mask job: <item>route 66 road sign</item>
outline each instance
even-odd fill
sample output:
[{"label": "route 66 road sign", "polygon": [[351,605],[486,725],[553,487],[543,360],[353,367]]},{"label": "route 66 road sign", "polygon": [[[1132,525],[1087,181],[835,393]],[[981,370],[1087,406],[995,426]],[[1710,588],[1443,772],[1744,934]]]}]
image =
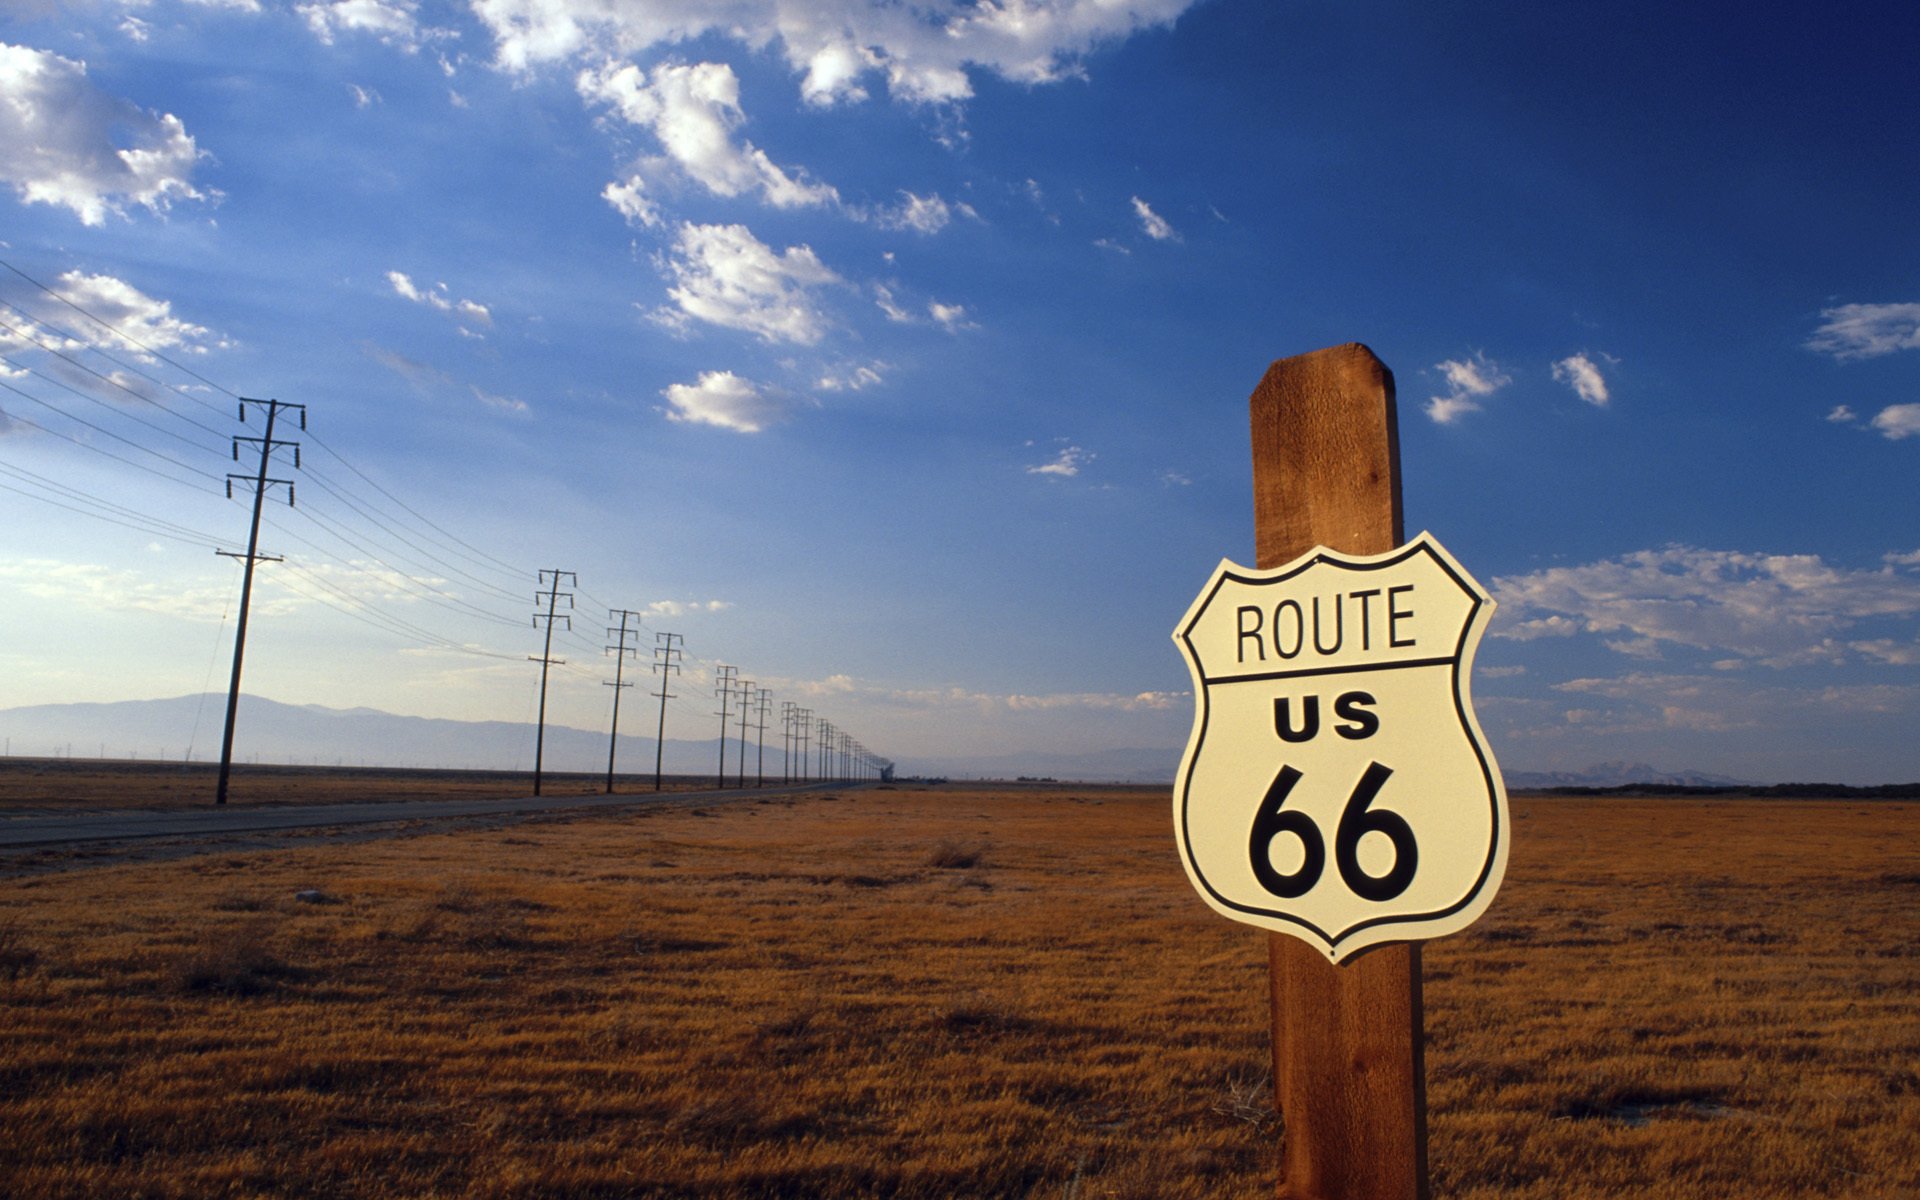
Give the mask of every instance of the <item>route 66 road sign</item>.
[{"label": "route 66 road sign", "polygon": [[1229,918],[1300,937],[1339,962],[1371,944],[1436,937],[1463,929],[1485,911],[1505,871],[1509,823],[1504,784],[1471,708],[1468,682],[1474,653],[1495,602],[1431,536],[1425,533],[1389,554],[1354,558],[1320,547],[1284,566],[1262,572],[1222,561],[1173,633],[1194,677],[1197,714],[1175,787],[1175,830],[1188,877],[1209,905]]}]

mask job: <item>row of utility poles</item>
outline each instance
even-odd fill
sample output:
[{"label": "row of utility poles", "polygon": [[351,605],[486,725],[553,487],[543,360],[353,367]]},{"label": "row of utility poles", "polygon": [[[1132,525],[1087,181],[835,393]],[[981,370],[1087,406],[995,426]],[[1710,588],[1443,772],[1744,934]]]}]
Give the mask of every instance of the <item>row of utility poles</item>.
[{"label": "row of utility poles", "polygon": [[[849,734],[790,700],[780,707],[782,738],[780,783],[891,778],[893,763],[870,752]],[[715,693],[720,721],[716,786],[728,788],[728,733],[737,720],[737,756],[732,786],[747,787],[748,731],[754,731],[754,786],[766,786],[766,732],[773,709],[773,691],[740,676],[738,667],[720,663],[715,670]],[[552,657],[552,634],[557,621],[571,631],[571,611],[574,593],[561,590],[562,580],[577,588],[577,575],[571,571],[541,569],[534,601],[544,607],[533,615],[534,627],[545,627],[543,654],[528,659],[542,664],[533,792],[541,795],[544,771],[544,724],[549,668],[564,661]],[[626,663],[637,656],[640,648],[631,642],[642,632],[640,613],[625,609],[609,609],[607,635],[611,642],[604,650],[614,658],[615,678],[603,685],[614,688],[605,792],[614,793],[621,690],[634,685],[624,678]],[[654,790],[662,790],[667,701],[676,697],[669,689],[672,677],[680,673],[685,639],[679,634],[656,630],[650,673],[658,677],[659,690],[649,694],[659,699]]]},{"label": "row of utility poles", "polygon": [[[265,417],[262,437],[234,435],[231,455],[239,463],[243,442],[258,456],[252,472],[228,474],[225,489],[230,500],[237,486],[252,491],[251,522],[246,552],[215,551],[244,563],[215,803],[227,803],[255,564],[282,560],[258,551],[263,505],[272,488],[285,486],[288,506],[294,505],[294,480],[269,476],[277,453],[291,451],[293,468],[300,467],[300,444],[274,435],[284,415],[306,428],[306,406],[272,399],[239,398],[238,419],[245,425],[250,411]],[[782,782],[890,778],[893,764],[874,755],[843,732],[790,701],[781,704]],[[772,706],[772,692],[739,678],[737,668],[721,664],[716,673],[716,692],[722,704],[718,787],[727,787],[726,743],[730,713],[739,720],[737,785],[745,787],[747,730],[756,731],[756,784],[765,785],[765,735]],[[552,656],[555,624],[570,631],[574,602],[575,572],[541,569],[538,576],[533,625],[545,631],[541,655],[528,657],[541,665],[533,789],[538,796],[543,786],[545,711],[550,668],[565,661]],[[624,678],[625,665],[639,653],[640,613],[611,608],[607,652],[615,658],[614,696],[605,791],[613,793],[621,690],[634,686]],[[662,789],[666,710],[672,677],[681,673],[684,639],[677,633],[655,632],[651,669],[660,689],[649,694],[659,699],[654,790]]]}]

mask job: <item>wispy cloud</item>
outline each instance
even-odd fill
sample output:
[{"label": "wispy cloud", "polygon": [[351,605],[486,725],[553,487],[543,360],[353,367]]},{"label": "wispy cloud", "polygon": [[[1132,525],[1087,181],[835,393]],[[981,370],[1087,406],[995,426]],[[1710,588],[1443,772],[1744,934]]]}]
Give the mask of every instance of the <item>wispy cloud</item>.
[{"label": "wispy cloud", "polygon": [[1443,361],[1435,365],[1449,387],[1445,394],[1430,397],[1425,407],[1426,414],[1436,423],[1450,424],[1464,414],[1481,410],[1480,401],[1508,385],[1512,378],[1482,352],[1476,352],[1469,358]]},{"label": "wispy cloud", "polygon": [[1027,466],[1026,473],[1059,479],[1077,476],[1083,466],[1094,458],[1093,454],[1076,445],[1066,445],[1061,448],[1052,460],[1045,463]]},{"label": "wispy cloud", "polygon": [[417,23],[417,4],[412,0],[316,0],[295,6],[315,36],[324,44],[331,44],[339,36],[345,34],[372,36],[387,44],[411,53],[417,50],[426,34]]},{"label": "wispy cloud", "polygon": [[[730,65],[709,62],[694,64],[664,63],[649,74],[633,64],[611,65],[582,71],[577,78],[578,89],[587,100],[604,104],[630,124],[653,132],[665,156],[642,164],[642,174],[672,169],[715,196],[732,197],[753,193],[777,209],[837,204],[839,196],[832,186],[808,180],[803,172],[785,170],[737,132],[746,119],[739,103],[739,83]],[[633,188],[637,175],[624,187]]]},{"label": "wispy cloud", "polygon": [[1610,400],[1609,388],[1599,367],[1588,354],[1581,352],[1552,363],[1552,375],[1555,380],[1569,386],[1579,398],[1596,407],[1606,407]]},{"label": "wispy cloud", "polygon": [[1882,567],[1864,570],[1833,567],[1815,555],[1769,555],[1673,546],[1575,567],[1556,567],[1529,574],[1495,579],[1494,591],[1501,604],[1492,635],[1517,640],[1584,633],[1600,635],[1610,649],[1633,658],[1651,659],[1677,647],[1732,655],[1726,666],[1748,663],[1776,667],[1845,662],[1860,656],[1848,635],[1861,623],[1876,620],[1910,620],[1920,615],[1920,574],[1900,569],[1899,556],[1890,556]]},{"label": "wispy cloud", "polygon": [[1850,304],[1822,310],[1823,323],[1805,343],[1808,348],[1843,361],[1876,357],[1904,350],[1920,349],[1920,303],[1892,303],[1888,304]]},{"label": "wispy cloud", "polygon": [[1171,224],[1153,210],[1147,202],[1135,195],[1131,200],[1131,205],[1144,233],[1150,238],[1156,241],[1182,241],[1181,237]]},{"label": "wispy cloud", "polygon": [[676,307],[658,315],[668,326],[682,328],[689,319],[752,333],[767,342],[818,343],[828,330],[828,319],[813,297],[814,288],[842,282],[805,244],[777,253],[741,225],[704,225],[682,223],[665,270],[672,283],[668,293]]},{"label": "wispy cloud", "polygon": [[485,305],[470,299],[453,299],[444,281],[425,288],[419,287],[409,275],[396,270],[387,272],[387,279],[395,294],[411,302],[428,307],[449,315],[461,325],[463,332],[476,337],[478,328],[493,326],[491,310]]},{"label": "wispy cloud", "polygon": [[112,329],[108,331],[87,323],[79,328],[96,331],[103,344],[151,360],[148,351],[185,351],[194,355],[231,347],[234,343],[205,327],[174,316],[171,302],[151,296],[125,281],[107,274],[89,274],[74,269],[60,274],[53,290],[56,296],[94,315]]}]

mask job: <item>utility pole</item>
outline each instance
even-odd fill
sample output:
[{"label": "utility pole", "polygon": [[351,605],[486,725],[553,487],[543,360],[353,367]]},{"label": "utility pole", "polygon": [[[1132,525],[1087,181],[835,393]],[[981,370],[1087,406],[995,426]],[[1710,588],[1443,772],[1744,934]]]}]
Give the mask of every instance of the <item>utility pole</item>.
[{"label": "utility pole", "polygon": [[231,500],[235,481],[252,485],[254,494],[248,548],[244,555],[216,550],[219,555],[244,559],[242,592],[238,613],[232,670],[216,793],[216,805],[224,805],[227,801],[254,566],[257,561],[283,561],[279,558],[258,555],[258,537],[265,494],[270,486],[283,483],[288,489],[288,506],[294,505],[294,484],[292,480],[270,479],[267,474],[272,453],[278,447],[293,447],[295,469],[300,468],[298,443],[274,440],[273,435],[278,414],[281,409],[296,410],[301,430],[305,430],[305,405],[240,397],[238,408],[240,422],[245,423],[248,404],[264,407],[267,416],[262,438],[235,436],[232,440],[233,461],[239,462],[239,444],[244,441],[259,445],[259,464],[256,476],[227,474],[226,495]]},{"label": "utility pole", "polygon": [[819,756],[819,777],[823,782],[829,778],[829,756],[834,729],[831,723],[821,719],[817,724],[817,744]]},{"label": "utility pole", "polygon": [[794,733],[794,719],[795,701],[783,701],[781,709],[781,724],[783,736],[782,769],[782,784],[791,784],[791,752]]},{"label": "utility pole", "polygon": [[754,681],[741,679],[738,683],[740,730],[737,776],[739,786],[744,788],[744,767],[746,744],[746,731],[748,727],[748,715],[754,693]]},{"label": "utility pole", "polygon": [[812,710],[803,707],[795,709],[795,746],[797,753],[797,779],[805,783],[811,776],[809,752],[812,720]]},{"label": "utility pole", "polygon": [[765,787],[764,751],[765,747],[764,735],[771,706],[772,695],[771,690],[763,687],[758,690],[756,713],[759,719],[756,725],[757,763],[757,787]]},{"label": "utility pole", "polygon": [[[545,642],[542,655],[536,658],[530,655],[528,659],[542,664],[538,722],[536,738],[536,756],[533,791],[536,796],[541,795],[543,762],[544,718],[549,670],[558,660],[551,658],[551,644],[558,599],[565,595],[570,609],[574,606],[572,592],[563,593],[559,591],[560,579],[564,574],[577,587],[577,574],[567,571],[542,569],[538,573],[538,583],[551,583],[548,592],[535,592],[535,602],[539,603],[544,596],[547,606],[546,614],[536,613],[533,618],[534,627],[538,627],[544,618],[546,625]],[[557,619],[564,621],[571,630],[571,615],[558,615]]]},{"label": "utility pole", "polygon": [[632,649],[627,646],[628,623],[630,618],[637,626],[640,614],[627,610],[610,610],[608,616],[621,618],[618,630],[608,627],[609,635],[617,634],[618,640],[615,646],[607,647],[606,651],[614,654],[616,659],[616,680],[609,684],[602,684],[614,688],[606,793],[610,795],[614,792],[614,768],[617,743],[618,715],[621,690],[633,684],[622,682],[624,662],[629,655],[637,655],[637,649]]},{"label": "utility pole", "polygon": [[725,744],[729,711],[728,706],[738,668],[729,665],[721,664],[716,667],[716,691],[722,706],[719,711],[720,721],[720,733],[717,787],[725,789]]},{"label": "utility pole", "polygon": [[667,699],[672,698],[668,690],[669,677],[680,670],[677,659],[683,652],[676,644],[684,641],[681,635],[657,631],[652,670],[661,676],[661,692],[655,693],[661,701],[658,731],[656,741],[656,767],[655,790],[660,791],[662,787],[662,772],[664,741],[664,723]]}]

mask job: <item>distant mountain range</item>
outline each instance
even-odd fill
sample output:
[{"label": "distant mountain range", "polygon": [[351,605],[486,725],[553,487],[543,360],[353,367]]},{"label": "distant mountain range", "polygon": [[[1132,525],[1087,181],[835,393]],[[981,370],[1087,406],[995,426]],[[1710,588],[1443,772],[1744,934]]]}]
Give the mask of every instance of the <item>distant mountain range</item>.
[{"label": "distant mountain range", "polygon": [[1694,787],[1735,787],[1756,786],[1753,781],[1690,771],[1662,771],[1648,764],[1616,761],[1594,765],[1582,771],[1543,772],[1513,771],[1504,772],[1508,789],[1518,791],[1565,787],[1588,787],[1603,788],[1630,785],[1652,785]]},{"label": "distant mountain range", "polygon": [[[322,765],[531,770],[536,732],[531,724],[411,717],[368,708],[338,709],[245,696],[236,760]],[[0,735],[12,755],[159,759],[209,761],[218,757],[226,696],[213,693],[159,700],[29,706],[0,710]],[[939,756],[901,760],[901,775],[981,779],[1050,778],[1066,781],[1171,784],[1182,756],[1178,748],[1131,747],[1072,754],[1040,751],[992,756]],[[1608,762],[1580,771],[1505,773],[1509,788],[1516,791],[1563,787],[1612,787],[1635,784],[1699,787],[1752,785],[1746,781],[1691,771],[1662,771],[1644,763]],[[544,766],[553,771],[605,771],[607,749],[606,732],[549,724],[545,736]],[[663,769],[672,774],[702,774],[716,769],[719,740],[667,738]],[[623,774],[651,771],[656,747],[653,737],[621,735],[616,762]],[[780,748],[777,731],[770,729],[767,768],[778,774]],[[728,769],[737,767],[736,743],[729,739]],[[748,772],[756,770],[756,750],[748,748]]]},{"label": "distant mountain range", "polygon": [[[397,715],[369,708],[337,709],[316,705],[291,705],[248,694],[242,698],[235,760],[245,762],[531,771],[536,731],[531,723],[450,720]],[[218,759],[226,705],[224,693],[156,700],[31,706],[0,710],[0,733],[12,755],[159,759],[209,761]],[[605,771],[608,749],[607,733],[548,723],[542,764],[551,771]],[[667,738],[663,769],[674,774],[710,773],[717,768],[718,739],[684,740]],[[655,738],[621,735],[616,765],[623,774],[652,772],[655,758]],[[772,731],[768,768],[778,774],[780,746],[777,731]],[[734,742],[729,738],[728,768],[735,769]],[[750,775],[757,769],[752,747],[746,765]],[[635,726],[651,727],[652,722],[635,719]]]}]

